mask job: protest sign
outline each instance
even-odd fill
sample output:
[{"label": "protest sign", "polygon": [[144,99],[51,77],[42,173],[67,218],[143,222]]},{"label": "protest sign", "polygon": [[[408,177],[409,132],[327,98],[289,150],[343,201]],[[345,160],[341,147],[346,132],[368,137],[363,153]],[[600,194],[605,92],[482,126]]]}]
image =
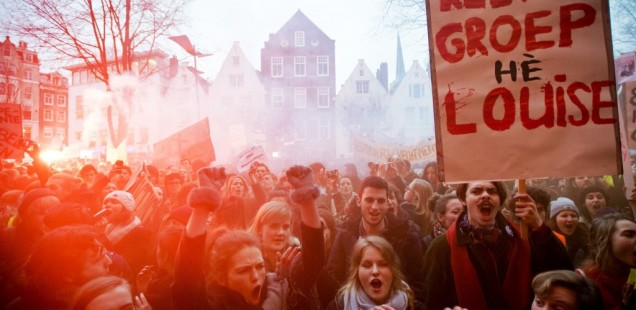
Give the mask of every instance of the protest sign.
[{"label": "protest sign", "polygon": [[436,149],[434,141],[421,141],[416,145],[411,147],[394,145],[383,144],[372,141],[363,137],[352,135],[351,140],[351,145],[354,158],[367,161],[379,163],[380,162],[385,162],[390,158],[396,158],[409,160],[413,164],[435,160]]},{"label": "protest sign", "polygon": [[[135,213],[140,219],[144,227],[153,231],[157,231],[162,220],[162,210],[161,198],[155,192],[153,184],[149,181],[148,176],[149,174],[144,163],[140,169],[141,170],[135,172],[125,187],[124,190],[132,194],[135,200]],[[165,213],[168,210],[163,210]]]},{"label": "protest sign", "polygon": [[621,168],[614,67],[609,32],[608,1],[596,0],[553,1],[549,0],[522,1],[504,0],[435,0],[427,2],[428,24],[436,124],[437,154],[441,177],[448,182],[460,182],[474,180],[500,180],[587,175],[591,176],[620,173]]},{"label": "protest sign", "polygon": [[192,163],[199,161],[206,165],[215,160],[215,154],[213,145],[211,139],[208,118],[204,119],[176,133],[169,137],[154,144],[153,157],[153,165],[160,167],[167,167],[171,165],[180,166],[181,161],[188,159]]},{"label": "protest sign", "polygon": [[636,52],[622,54],[622,55],[615,59],[616,81],[617,84],[620,84],[632,81],[636,81]]},{"label": "protest sign", "polygon": [[266,160],[267,158],[264,148],[260,145],[249,147],[244,150],[235,157],[234,161],[238,172],[243,172],[248,170],[253,163],[257,161],[262,162]]},{"label": "protest sign", "polygon": [[627,82],[622,85],[622,101],[624,116],[626,135],[627,144],[630,149],[636,149],[636,80],[631,82]]},{"label": "protest sign", "polygon": [[24,150],[21,144],[23,140],[22,128],[21,105],[15,104],[0,104],[0,159],[12,159],[21,160],[24,156]]}]

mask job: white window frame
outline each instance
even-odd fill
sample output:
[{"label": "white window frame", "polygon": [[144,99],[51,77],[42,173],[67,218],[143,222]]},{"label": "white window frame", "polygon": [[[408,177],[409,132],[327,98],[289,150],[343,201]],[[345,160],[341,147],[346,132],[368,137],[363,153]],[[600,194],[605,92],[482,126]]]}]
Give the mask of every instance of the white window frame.
[{"label": "white window frame", "polygon": [[32,80],[33,79],[33,75],[32,71],[28,69],[24,69],[24,79],[28,80]]},{"label": "white window frame", "polygon": [[330,96],[329,91],[329,87],[318,87],[316,92],[317,94],[317,107],[320,108],[328,108],[330,107],[330,103],[329,96]]},{"label": "white window frame", "polygon": [[410,84],[409,87],[409,97],[416,98],[420,98],[424,96],[424,92],[425,88],[423,84]]},{"label": "white window frame", "polygon": [[44,96],[44,105],[52,106],[54,105],[53,98],[53,94],[47,93],[45,93]]},{"label": "white window frame", "polygon": [[305,32],[303,31],[295,31],[294,35],[295,41],[295,46],[298,47],[304,47],[305,45]]},{"label": "white window frame", "polygon": [[64,111],[56,111],[56,115],[55,115],[57,123],[65,123],[66,121],[66,112]]},{"label": "white window frame", "polygon": [[53,127],[49,126],[44,126],[42,130],[42,134],[44,138],[52,138],[53,136]]},{"label": "white window frame", "polygon": [[306,57],[304,56],[298,56],[294,57],[294,76],[300,77],[301,76],[306,76]]},{"label": "white window frame", "polygon": [[232,56],[232,63],[233,67],[237,67],[240,66],[240,57],[238,56]]},{"label": "white window frame", "polygon": [[368,94],[369,92],[369,80],[359,80],[357,81],[356,82],[356,93],[359,94]]},{"label": "white window frame", "polygon": [[316,67],[317,76],[329,76],[329,56],[317,56],[316,60],[317,68]]},{"label": "white window frame", "polygon": [[303,87],[298,87],[294,88],[294,107],[297,109],[303,109],[307,108],[307,89]]},{"label": "white window frame", "polygon": [[243,74],[231,74],[229,75],[230,79],[230,86],[235,88],[239,88],[243,86],[244,84],[244,78]]},{"label": "white window frame", "polygon": [[25,86],[23,93],[23,98],[29,100],[33,97],[32,96],[33,90],[31,86]]},{"label": "white window frame", "polygon": [[271,76],[274,77],[283,77],[283,58],[281,57],[272,57],[271,60]]},{"label": "white window frame", "polygon": [[63,95],[57,95],[56,98],[56,105],[60,107],[65,107],[66,105],[66,97]]},{"label": "white window frame", "polygon": [[283,88],[272,88],[271,96],[271,100],[272,108],[281,108],[283,107],[284,93]]},{"label": "white window frame", "polygon": [[50,109],[44,109],[43,112],[43,120],[45,121],[52,122],[54,119],[54,111]]}]

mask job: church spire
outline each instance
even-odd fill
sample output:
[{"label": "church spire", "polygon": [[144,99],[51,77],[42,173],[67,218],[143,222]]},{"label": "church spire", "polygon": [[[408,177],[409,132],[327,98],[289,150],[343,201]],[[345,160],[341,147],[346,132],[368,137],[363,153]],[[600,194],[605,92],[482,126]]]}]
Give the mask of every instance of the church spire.
[{"label": "church spire", "polygon": [[396,80],[399,80],[405,73],[405,69],[403,56],[400,37],[399,33],[398,31],[397,38],[397,49],[396,70]]}]

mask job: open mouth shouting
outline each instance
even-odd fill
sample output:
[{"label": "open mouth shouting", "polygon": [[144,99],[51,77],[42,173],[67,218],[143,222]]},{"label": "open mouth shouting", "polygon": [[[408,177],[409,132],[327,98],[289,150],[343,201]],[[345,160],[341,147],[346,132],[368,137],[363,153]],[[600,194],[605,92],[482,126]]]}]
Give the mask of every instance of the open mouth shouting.
[{"label": "open mouth shouting", "polygon": [[370,286],[375,290],[380,290],[382,288],[383,282],[379,279],[373,279],[372,281],[371,279]]},{"label": "open mouth shouting", "polygon": [[258,304],[260,301],[262,285],[256,285],[252,290],[250,296],[250,298],[252,302],[252,304]]}]

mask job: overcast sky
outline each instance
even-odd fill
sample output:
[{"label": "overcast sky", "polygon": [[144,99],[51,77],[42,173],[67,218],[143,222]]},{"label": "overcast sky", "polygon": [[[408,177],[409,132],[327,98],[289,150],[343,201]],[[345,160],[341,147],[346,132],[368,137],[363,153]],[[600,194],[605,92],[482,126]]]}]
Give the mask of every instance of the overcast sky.
[{"label": "overcast sky", "polygon": [[[186,25],[175,31],[174,34],[186,34],[200,52],[214,52],[214,56],[201,58],[197,61],[199,70],[203,71],[206,78],[214,79],[233,42],[237,40],[255,70],[260,70],[260,51],[270,34],[278,31],[295,13],[299,9],[332,39],[336,41],[336,81],[338,89],[352,71],[360,58],[364,60],[374,73],[382,62],[387,62],[389,67],[389,80],[393,81],[395,73],[397,29],[386,27],[382,21],[384,14],[386,0],[348,0],[344,1],[328,0],[240,0],[224,1],[192,0],[186,12]],[[416,58],[424,66],[428,60],[426,43],[423,38],[426,30],[415,32],[400,31],[406,69]],[[171,41],[167,40],[161,44],[161,48],[181,59],[192,62],[192,58]]]}]

